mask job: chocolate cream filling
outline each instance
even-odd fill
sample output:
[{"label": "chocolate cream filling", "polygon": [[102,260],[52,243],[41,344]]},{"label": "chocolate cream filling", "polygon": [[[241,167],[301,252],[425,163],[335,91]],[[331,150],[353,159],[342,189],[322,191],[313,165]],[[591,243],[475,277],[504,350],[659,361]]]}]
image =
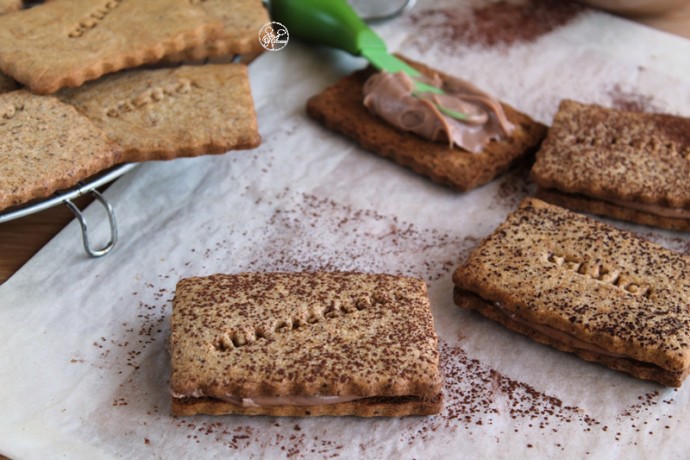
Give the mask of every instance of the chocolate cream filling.
[{"label": "chocolate cream filling", "polygon": [[[507,118],[499,101],[464,80],[452,77],[448,77],[442,80],[437,74],[432,78],[418,76],[418,80],[444,90],[443,94],[415,91],[415,80],[403,72],[394,73],[378,72],[371,76],[364,84],[364,104],[367,109],[390,124],[402,130],[412,132],[433,141],[448,141],[450,148],[454,145],[474,153],[480,153],[490,141],[500,139],[511,134],[515,127]],[[466,119],[460,120],[442,113],[439,107],[449,109],[466,115]]]},{"label": "chocolate cream filling", "polygon": [[666,207],[654,204],[647,204],[638,202],[595,197],[590,195],[584,194],[563,192],[556,189],[552,189],[544,188],[545,191],[555,191],[561,194],[567,195],[583,199],[598,200],[612,204],[629,209],[635,210],[661,217],[683,219],[690,219],[690,210],[683,208],[676,208]]},{"label": "chocolate cream filling", "polygon": [[513,321],[528,327],[552,339],[569,347],[581,350],[588,351],[604,356],[616,358],[635,359],[626,354],[611,352],[597,345],[582,340],[568,333],[546,325],[532,322],[515,312],[509,311],[499,302],[491,302],[501,314]]},{"label": "chocolate cream filling", "polygon": [[424,397],[411,395],[393,396],[356,396],[352,395],[336,396],[323,396],[319,395],[311,396],[254,396],[250,398],[240,397],[231,395],[217,396],[207,396],[202,391],[196,390],[188,394],[182,394],[171,391],[172,397],[179,400],[192,399],[201,399],[208,398],[213,400],[226,402],[241,407],[253,407],[290,406],[306,407],[313,406],[333,405],[355,401],[369,401],[381,403],[431,402],[439,397],[428,399]]},{"label": "chocolate cream filling", "polygon": [[592,343],[584,341],[566,332],[542,324],[534,323],[522,316],[506,309],[500,302],[488,301],[482,298],[487,304],[496,307],[495,310],[511,321],[527,327],[575,350],[592,352],[601,358],[613,358],[633,363],[639,369],[646,369],[655,373],[656,377],[647,376],[642,378],[650,379],[666,385],[678,387],[690,372],[690,367],[677,371],[666,369],[657,364],[639,360],[627,354],[612,352]]},{"label": "chocolate cream filling", "polygon": [[651,204],[647,204],[635,202],[608,199],[607,201],[620,206],[656,215],[662,217],[685,219],[690,219],[690,210],[682,208],[672,208]]},{"label": "chocolate cream filling", "polygon": [[[506,310],[500,303],[483,300],[489,305],[494,306],[496,311],[505,317],[508,322],[519,324],[569,347],[573,351],[587,351],[595,354],[599,361],[605,358],[614,359],[618,362],[623,363],[622,367],[618,367],[609,363],[604,363],[615,369],[622,370],[640,378],[656,381],[668,386],[679,387],[690,372],[690,367],[677,371],[666,369],[656,364],[639,360],[629,355],[609,351],[595,344],[584,341],[566,332],[541,324],[534,323],[516,313]],[[630,363],[637,372],[633,372],[624,363]]]},{"label": "chocolate cream filling", "polygon": [[[249,398],[230,395],[225,395],[221,397],[217,396],[210,396],[208,397],[243,407],[291,406],[315,406],[337,404],[363,399],[365,397],[352,395],[340,396],[257,396]],[[173,397],[180,399],[187,397],[199,398],[207,396],[200,391],[196,391],[187,395],[172,393]]]}]

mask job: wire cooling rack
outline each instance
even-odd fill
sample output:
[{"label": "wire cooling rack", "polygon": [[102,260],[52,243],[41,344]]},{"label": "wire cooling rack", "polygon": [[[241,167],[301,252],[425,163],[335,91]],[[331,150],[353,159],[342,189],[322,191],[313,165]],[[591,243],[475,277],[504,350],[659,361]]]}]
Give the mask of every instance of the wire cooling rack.
[{"label": "wire cooling rack", "polygon": [[[53,207],[61,205],[66,205],[79,221],[81,228],[84,249],[90,257],[100,257],[111,251],[117,242],[118,236],[117,224],[113,207],[96,188],[113,181],[136,167],[137,163],[128,163],[111,168],[93,176],[85,181],[80,181],[73,187],[55,192],[52,197],[35,201],[21,206],[17,206],[0,213],[0,223],[6,222],[40,212]],[[71,200],[90,193],[104,208],[107,214],[110,227],[110,239],[102,248],[93,248],[89,237],[87,220],[78,208]]]}]

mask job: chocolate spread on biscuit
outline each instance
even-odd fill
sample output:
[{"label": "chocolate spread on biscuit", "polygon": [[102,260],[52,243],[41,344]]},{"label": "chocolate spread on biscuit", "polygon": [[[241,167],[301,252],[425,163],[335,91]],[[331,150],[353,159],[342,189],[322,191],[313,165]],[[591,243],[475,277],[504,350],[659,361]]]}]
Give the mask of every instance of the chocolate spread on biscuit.
[{"label": "chocolate spread on biscuit", "polygon": [[[423,77],[418,80],[444,90],[443,95],[427,92],[420,93],[415,90],[415,80],[402,72],[394,73],[380,72],[371,76],[364,84],[364,104],[368,110],[382,118],[390,124],[402,130],[412,132],[433,141],[444,141],[474,153],[480,153],[489,142],[511,134],[514,127],[507,118],[499,101],[464,80],[446,77],[443,81],[437,74],[432,78]],[[442,113],[440,107],[462,113],[466,118],[460,120]]]}]

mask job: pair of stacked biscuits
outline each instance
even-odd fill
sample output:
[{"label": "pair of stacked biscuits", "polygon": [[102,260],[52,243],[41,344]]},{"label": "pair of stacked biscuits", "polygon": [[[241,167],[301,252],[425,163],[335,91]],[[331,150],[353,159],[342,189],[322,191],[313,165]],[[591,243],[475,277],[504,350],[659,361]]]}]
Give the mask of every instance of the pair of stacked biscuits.
[{"label": "pair of stacked biscuits", "polygon": [[690,372],[690,259],[639,237],[632,232],[621,230],[578,213],[582,212],[673,230],[690,230],[690,119],[664,114],[628,112],[564,99],[561,103],[531,171],[531,177],[538,187],[536,198],[529,198],[488,238],[471,255],[468,261],[454,273],[454,301],[461,307],[473,309],[535,340],[642,379],[652,380],[667,386],[679,387]]},{"label": "pair of stacked biscuits", "polygon": [[[362,100],[362,86],[374,70],[367,69],[348,76],[308,101],[307,113],[330,128],[355,139],[363,147],[444,184],[465,191],[484,184],[537,151],[531,177],[540,186],[539,197],[562,205],[558,206],[530,196],[469,257],[453,274],[455,304],[473,310],[535,340],[638,377],[670,386],[680,386],[690,370],[690,259],[632,234],[560,206],[671,229],[689,229],[690,195],[690,120],[678,116],[625,112],[564,100],[550,129],[503,103],[503,109],[515,129],[509,136],[490,142],[480,153],[471,153],[398,130],[365,109]],[[173,412],[179,414],[359,415],[363,416],[433,414],[442,408],[442,380],[439,374],[438,344],[424,281],[393,275],[350,273],[244,273],[185,279],[178,283],[173,311],[171,336]],[[407,60],[424,74],[431,75],[435,70]]]},{"label": "pair of stacked biscuits", "polygon": [[120,0],[50,0],[25,9],[20,0],[0,1],[0,210],[44,197],[119,163],[136,162],[225,152],[229,150],[255,148],[261,143],[245,64],[232,64],[230,57],[260,53],[259,28],[268,22],[268,15],[260,0],[154,0],[142,2],[128,2]]}]

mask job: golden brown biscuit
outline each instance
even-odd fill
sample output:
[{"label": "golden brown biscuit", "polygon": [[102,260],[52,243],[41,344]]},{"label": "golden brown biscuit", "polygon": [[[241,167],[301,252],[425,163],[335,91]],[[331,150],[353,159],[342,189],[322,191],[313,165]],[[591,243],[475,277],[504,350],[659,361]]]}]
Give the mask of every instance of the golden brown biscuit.
[{"label": "golden brown biscuit", "polygon": [[152,0],[132,2],[121,0],[55,0],[8,15],[0,16],[0,70],[27,86],[31,91],[41,94],[52,93],[63,87],[74,87],[107,73],[160,60],[163,56],[204,42],[222,32],[222,24],[216,18],[210,17],[204,9],[188,0]]},{"label": "golden brown biscuit", "polygon": [[[19,10],[22,6],[22,0],[0,0],[0,14],[3,14]],[[8,92],[14,90],[18,88],[18,84],[10,77],[0,73],[0,93]]]},{"label": "golden brown biscuit", "polygon": [[164,59],[169,62],[191,61],[219,57],[260,53],[264,51],[259,40],[259,32],[262,26],[270,22],[268,12],[261,0],[206,0],[198,4],[206,10],[208,14],[221,20],[223,24],[223,31],[221,35],[202,44],[187,49],[178,53],[167,55]]},{"label": "golden brown biscuit", "polygon": [[109,167],[119,161],[119,153],[100,130],[72,107],[51,96],[37,96],[23,89],[0,95],[0,209],[25,203],[33,199],[47,197],[57,190],[75,185],[78,181]]},{"label": "golden brown biscuit", "polygon": [[[480,153],[471,153],[458,148],[449,148],[447,143],[433,142],[411,133],[400,131],[367,110],[363,104],[363,84],[374,71],[370,68],[344,78],[308,101],[307,111],[310,116],[328,127],[353,139],[366,149],[392,160],[440,183],[462,191],[470,190],[492,180],[537,149],[546,132],[546,127],[507,105],[502,104],[507,117],[517,127],[511,137],[498,141],[493,141]],[[406,61],[426,75],[431,75],[436,71],[419,63],[406,59]]]},{"label": "golden brown biscuit", "polygon": [[0,14],[10,13],[18,10],[22,8],[22,4],[23,4],[22,0],[0,0]]},{"label": "golden brown biscuit", "polygon": [[680,386],[690,370],[690,311],[686,308],[690,301],[690,259],[623,231],[533,198],[529,198],[472,253],[466,262],[453,275],[455,303],[461,307],[473,309],[537,341],[577,355],[586,360],[599,362],[642,379],[652,380],[668,386]]},{"label": "golden brown biscuit", "polygon": [[318,273],[248,273],[183,279],[178,283],[173,306],[170,343],[172,359],[171,390],[173,394],[172,410],[177,415],[224,414],[312,416],[321,415],[393,416],[434,414],[440,410],[442,402],[438,347],[425,282],[404,276],[322,272]]},{"label": "golden brown biscuit", "polygon": [[538,195],[548,201],[578,210],[658,227],[686,230],[690,228],[690,119],[671,115],[628,112],[563,100],[560,105],[549,133],[537,155],[531,176],[541,189]]},{"label": "golden brown biscuit", "polygon": [[130,162],[165,159],[205,154],[222,153],[231,150],[256,148],[261,142],[246,67],[241,64],[220,64],[200,66],[182,66],[170,69],[131,70],[107,76],[78,88],[63,90],[57,95],[64,101],[74,106],[106,132],[109,138],[121,146],[123,153],[123,161]]}]

